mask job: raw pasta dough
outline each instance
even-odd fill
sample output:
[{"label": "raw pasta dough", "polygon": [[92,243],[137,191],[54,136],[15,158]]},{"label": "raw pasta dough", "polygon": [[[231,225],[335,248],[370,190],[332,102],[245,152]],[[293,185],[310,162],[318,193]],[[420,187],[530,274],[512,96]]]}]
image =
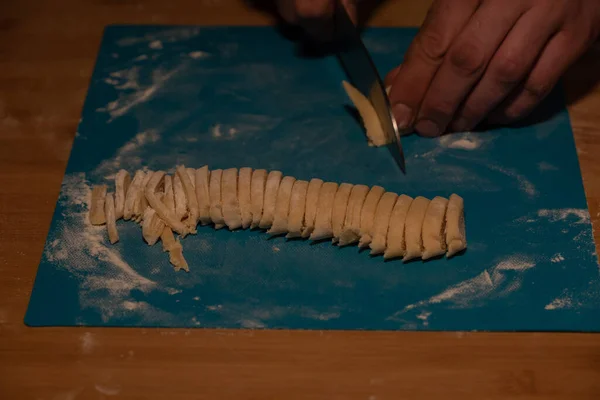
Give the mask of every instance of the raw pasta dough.
[{"label": "raw pasta dough", "polygon": [[452,194],[449,199],[446,215],[446,236],[445,238],[448,250],[447,257],[451,257],[463,250],[467,247],[465,230],[464,207],[464,203],[463,198],[455,194]]},{"label": "raw pasta dough", "polygon": [[274,220],[270,230],[267,233],[274,236],[288,233],[288,218],[290,206],[291,193],[296,179],[293,177],[287,176],[282,179],[279,187],[277,195]]},{"label": "raw pasta dough", "polygon": [[306,199],[309,182],[302,180],[296,180],[292,189],[290,201],[290,211],[288,219],[288,232],[285,238],[297,238],[302,236],[302,230],[304,222],[304,218],[306,203]]},{"label": "raw pasta dough", "polygon": [[305,206],[304,225],[302,232],[302,237],[307,239],[311,235],[315,227],[315,221],[317,210],[317,206],[319,197],[319,193],[323,184],[323,180],[317,178],[313,178],[309,183],[307,191]]},{"label": "raw pasta dough", "polygon": [[370,244],[371,251],[371,255],[377,255],[385,252],[387,245],[387,236],[390,219],[392,211],[398,197],[397,193],[389,192],[385,192],[381,198],[376,211],[372,230],[373,234],[373,238]]},{"label": "raw pasta dough", "polygon": [[222,180],[222,192],[223,216],[225,223],[229,228],[231,230],[235,230],[241,228],[242,222],[237,191],[238,170],[234,168],[223,171]]},{"label": "raw pasta dough", "polygon": [[369,99],[353,86],[349,83],[343,80],[343,86],[348,96],[357,109],[364,124],[368,141],[370,146],[383,146],[392,142],[392,138],[387,137],[383,129],[378,116],[374,108]]},{"label": "raw pasta dough", "polygon": [[392,211],[390,218],[386,244],[387,244],[384,254],[384,259],[390,259],[404,256],[406,251],[405,230],[405,224],[407,215],[410,207],[413,201],[412,197],[404,195],[400,195],[397,200]]},{"label": "raw pasta dough", "polygon": [[106,223],[105,208],[105,201],[107,190],[107,185],[100,185],[93,187],[91,195],[91,205],[89,215],[90,223],[93,225],[102,225]]},{"label": "raw pasta dough", "polygon": [[421,257],[423,249],[422,244],[422,227],[425,216],[430,200],[420,196],[413,200],[410,207],[406,218],[405,229],[406,251],[403,260],[408,261],[415,258]]},{"label": "raw pasta dough", "polygon": [[[120,171],[115,178],[115,188],[119,188],[123,210],[123,217],[142,222],[142,236],[150,246],[162,240],[163,250],[169,252],[169,260],[176,270],[182,269],[189,271],[181,243],[174,233],[183,238],[190,233],[196,233],[197,221],[206,224],[213,223],[217,229],[226,225],[231,229],[258,227],[268,230],[269,235],[287,234],[288,238],[308,237],[315,241],[332,238],[340,247],[358,241],[361,247],[370,246],[372,255],[383,254],[385,259],[401,257],[406,261],[419,257],[426,259],[445,254],[450,257],[466,248],[464,202],[460,196],[453,194],[450,198],[436,197],[431,201],[423,197],[412,198],[386,191],[381,187],[329,182],[314,178],[309,182],[284,175],[279,171],[253,170],[249,168],[217,170],[210,171],[206,165],[198,170],[179,166],[174,176],[168,176],[162,171],[137,171],[128,185],[128,171]],[[89,218],[95,225],[106,224],[110,243],[116,243],[119,239],[117,229],[116,194],[108,193],[106,185],[99,185],[92,189]]]},{"label": "raw pasta dough", "polygon": [[314,241],[332,238],[333,234],[332,222],[333,204],[338,187],[338,183],[326,182],[321,187],[318,198],[317,211],[315,219],[315,226],[314,230],[310,236],[310,239]]},{"label": "raw pasta dough", "polygon": [[438,196],[431,201],[427,209],[422,229],[423,250],[422,259],[424,260],[444,254],[447,247],[444,234],[445,230],[445,218],[448,201],[447,199]]}]

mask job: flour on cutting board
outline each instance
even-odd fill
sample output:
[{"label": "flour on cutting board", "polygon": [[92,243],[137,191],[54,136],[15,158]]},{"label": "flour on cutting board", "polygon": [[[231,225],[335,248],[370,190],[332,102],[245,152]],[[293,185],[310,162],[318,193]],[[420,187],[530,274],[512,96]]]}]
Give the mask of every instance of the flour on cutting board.
[{"label": "flour on cutting board", "polygon": [[418,310],[423,318],[416,317],[425,321],[432,313],[428,308],[438,304],[442,304],[449,308],[467,308],[480,307],[488,300],[508,295],[521,287],[524,272],[535,267],[536,263],[531,256],[519,255],[512,255],[489,269],[485,269],[479,274],[474,277],[450,286],[441,292],[427,299],[406,306],[401,310],[390,316],[387,320],[401,321],[406,313],[412,310]]},{"label": "flour on cutting board", "polygon": [[140,104],[144,103],[151,99],[165,84],[170,79],[183,68],[181,66],[167,70],[162,68],[158,68],[152,71],[151,83],[142,83],[137,79],[139,78],[135,67],[128,71],[123,70],[118,72],[121,76],[122,83],[116,83],[115,77],[111,78],[105,79],[106,83],[113,84],[118,89],[122,89],[119,93],[117,99],[108,103],[105,107],[98,108],[97,112],[107,112],[110,116],[109,122],[127,113],[133,108]]},{"label": "flour on cutting board", "polygon": [[92,226],[89,222],[87,208],[91,190],[84,173],[64,176],[59,204],[68,211],[49,240],[43,256],[59,268],[67,271],[75,278],[80,280],[79,300],[82,308],[92,308],[100,312],[102,319],[106,322],[112,317],[134,312],[147,321],[164,321],[171,317],[169,314],[155,308],[147,303],[131,299],[131,291],[136,290],[146,293],[153,290],[162,290],[171,291],[171,288],[159,288],[156,282],[139,274],[124,259],[117,248],[107,243],[105,236],[105,228]]}]

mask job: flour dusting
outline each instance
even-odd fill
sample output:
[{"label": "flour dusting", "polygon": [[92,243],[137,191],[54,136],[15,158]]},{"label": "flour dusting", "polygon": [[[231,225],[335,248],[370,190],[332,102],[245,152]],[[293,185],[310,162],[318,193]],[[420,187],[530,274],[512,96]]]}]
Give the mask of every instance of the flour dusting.
[{"label": "flour dusting", "polygon": [[530,197],[535,197],[538,193],[536,188],[531,181],[524,176],[515,171],[511,169],[505,168],[495,165],[488,165],[488,168],[501,173],[505,175],[513,178],[517,180],[522,191],[526,193]]},{"label": "flour dusting", "polygon": [[124,70],[113,73],[111,77],[115,78],[117,73],[121,75],[122,83],[118,83],[115,88],[120,89],[119,95],[117,99],[108,103],[106,107],[99,108],[95,111],[102,112],[107,112],[110,116],[109,122],[128,113],[133,108],[140,104],[144,103],[151,99],[165,84],[169,80],[178,72],[183,68],[180,66],[170,70],[166,70],[162,68],[158,68],[152,71],[152,76],[151,83],[147,84],[143,84],[139,82],[138,72],[138,67],[134,67],[129,70]]},{"label": "flour dusting", "polygon": [[480,135],[470,132],[465,132],[461,133],[457,133],[445,135],[441,136],[438,140],[440,145],[446,148],[466,150],[470,151],[478,149],[483,143],[483,140]]},{"label": "flour dusting", "polygon": [[149,130],[137,134],[120,148],[116,152],[115,156],[104,161],[98,166],[94,172],[95,175],[103,176],[105,179],[109,179],[121,169],[127,169],[130,173],[138,169],[140,169],[145,165],[144,162],[139,155],[140,150],[145,146],[159,141],[161,137],[159,133],[153,130]]},{"label": "flour dusting", "polygon": [[[61,195],[58,203],[68,211],[64,216],[64,220],[60,222],[54,236],[49,241],[44,253],[45,258],[59,268],[69,271],[73,277],[81,281],[79,299],[82,308],[93,308],[100,311],[105,321],[122,310],[121,303],[129,297],[132,290],[138,290],[142,292],[148,292],[156,288],[156,283],[136,272],[123,258],[116,247],[109,244],[106,238],[105,227],[97,227],[90,224],[86,205],[91,195],[91,190],[84,173],[65,176],[62,186]],[[109,296],[95,295],[99,293],[108,293]]]},{"label": "flour dusting", "polygon": [[148,44],[149,48],[157,50],[163,49],[163,45],[161,41],[159,40],[155,40],[151,42],[150,41],[149,46]]},{"label": "flour dusting", "polygon": [[571,298],[569,297],[560,297],[555,299],[544,307],[545,310],[551,310],[568,309],[573,307],[573,302]]},{"label": "flour dusting", "polygon": [[195,51],[188,53],[188,56],[193,59],[200,59],[207,58],[211,56],[211,54],[206,52],[200,51]]},{"label": "flour dusting", "polygon": [[[486,269],[476,276],[449,287],[440,293],[420,302],[408,305],[387,319],[392,320],[399,320],[401,316],[409,311],[416,309],[423,310],[425,308],[437,304],[446,303],[451,308],[471,308],[480,306],[487,300],[505,296],[520,288],[523,278],[523,273],[527,270],[532,268],[536,265],[530,257],[521,255],[514,255],[500,262],[488,270]],[[424,315],[422,311],[416,316],[420,315]]]},{"label": "flour dusting", "polygon": [[550,222],[564,221],[570,217],[578,218],[579,219],[573,223],[578,224],[586,224],[590,222],[590,215],[588,209],[563,208],[565,209],[542,209],[538,211],[538,216],[548,218]]}]

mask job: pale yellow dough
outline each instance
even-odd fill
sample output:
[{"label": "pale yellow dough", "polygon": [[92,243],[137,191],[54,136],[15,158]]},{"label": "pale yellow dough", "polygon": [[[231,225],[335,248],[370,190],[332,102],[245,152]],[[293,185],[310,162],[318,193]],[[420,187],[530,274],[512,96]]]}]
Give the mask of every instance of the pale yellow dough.
[{"label": "pale yellow dough", "polygon": [[116,220],[114,198],[112,193],[108,193],[106,196],[105,205],[105,212],[107,229],[109,240],[112,245],[119,241],[118,232],[116,226]]},{"label": "pale yellow dough", "polygon": [[309,182],[302,180],[296,180],[292,189],[290,200],[290,208],[288,220],[288,232],[285,238],[297,238],[302,236],[302,231],[303,227],[307,193]]},{"label": "pale yellow dough", "polygon": [[405,230],[405,224],[407,215],[410,207],[413,201],[413,198],[406,195],[400,195],[395,204],[390,217],[387,239],[387,246],[384,255],[384,259],[390,259],[404,256],[406,251]]},{"label": "pale yellow dough", "polygon": [[117,220],[123,218],[124,212],[125,200],[127,192],[131,183],[131,177],[128,171],[122,169],[116,174],[115,181],[115,216]]},{"label": "pale yellow dough", "polygon": [[333,243],[338,243],[342,234],[347,213],[348,205],[353,185],[348,183],[342,183],[339,187],[334,200],[332,217]]},{"label": "pale yellow dough", "polygon": [[222,180],[222,210],[225,223],[230,230],[236,230],[242,227],[242,222],[239,204],[237,188],[238,174],[238,170],[235,168],[231,168],[223,171]]},{"label": "pale yellow dough", "polygon": [[210,212],[210,205],[209,182],[210,170],[209,172],[208,166],[204,166],[196,170],[195,175],[195,189],[198,206],[198,217],[201,225],[207,225],[211,223]]},{"label": "pale yellow dough", "polygon": [[316,178],[310,180],[307,191],[305,206],[304,225],[302,231],[302,237],[307,239],[311,235],[314,229],[315,225],[315,220],[317,211],[317,207],[319,198],[319,193],[323,184],[323,180]]},{"label": "pale yellow dough", "polygon": [[369,145],[380,147],[392,142],[392,138],[387,137],[383,129],[378,116],[374,108],[369,99],[353,86],[349,83],[343,80],[343,86],[347,94],[357,109],[364,124]]},{"label": "pale yellow dough", "polygon": [[252,168],[245,167],[239,169],[238,184],[238,197],[243,229],[246,229],[250,227],[252,222],[251,195]]},{"label": "pale yellow dough", "polygon": [[425,260],[444,254],[447,248],[445,238],[445,219],[448,200],[438,196],[431,201],[426,212],[422,229],[423,249],[422,259]]},{"label": "pale yellow dough", "polygon": [[369,192],[369,187],[365,185],[354,185],[351,191],[345,218],[343,231],[339,239],[338,245],[341,246],[349,245],[358,241],[360,237],[360,228],[361,212],[366,198]]},{"label": "pale yellow dough", "polygon": [[360,226],[360,231],[359,248],[365,248],[372,242],[372,232],[375,215],[379,202],[385,191],[383,187],[379,186],[373,186],[367,195],[361,211]]},{"label": "pale yellow dough", "polygon": [[226,226],[224,218],[222,212],[222,200],[221,185],[223,170],[219,169],[211,170],[210,177],[209,187],[210,203],[210,216],[213,223],[216,229],[220,229]]},{"label": "pale yellow dough", "polygon": [[254,170],[252,174],[251,187],[251,207],[252,217],[251,228],[253,229],[258,228],[262,217],[264,204],[264,196],[267,177],[267,171],[263,169]]},{"label": "pale yellow dough", "polygon": [[270,171],[267,178],[264,195],[264,203],[262,215],[259,225],[259,228],[264,229],[269,229],[271,226],[274,220],[277,195],[279,187],[282,177],[282,173],[279,171]]},{"label": "pale yellow dough", "polygon": [[93,225],[103,225],[106,223],[105,208],[105,202],[107,190],[107,185],[99,185],[92,188],[89,216],[90,223]]},{"label": "pale yellow dough", "polygon": [[463,198],[455,194],[452,194],[449,199],[446,215],[446,234],[445,238],[447,246],[447,257],[451,257],[463,250],[467,247],[465,228],[464,209],[464,203]]},{"label": "pale yellow dough", "polygon": [[277,195],[275,211],[272,227],[266,232],[272,236],[274,236],[288,233],[288,219],[290,207],[291,194],[296,178],[289,176],[285,176],[280,183]]},{"label": "pale yellow dough", "polygon": [[414,199],[410,207],[406,218],[405,229],[406,251],[402,261],[408,261],[412,259],[421,257],[423,252],[422,235],[422,229],[425,216],[430,200],[420,196]]},{"label": "pale yellow dough", "polygon": [[388,230],[391,214],[398,197],[397,193],[389,192],[385,192],[381,198],[376,211],[372,230],[373,234],[373,238],[370,244],[371,251],[370,255],[376,255],[384,253],[387,247],[387,238]]},{"label": "pale yellow dough", "polygon": [[332,238],[333,236],[332,218],[334,201],[336,193],[338,189],[338,184],[333,182],[326,182],[321,187],[318,200],[314,231],[310,234],[310,239],[314,241]]}]

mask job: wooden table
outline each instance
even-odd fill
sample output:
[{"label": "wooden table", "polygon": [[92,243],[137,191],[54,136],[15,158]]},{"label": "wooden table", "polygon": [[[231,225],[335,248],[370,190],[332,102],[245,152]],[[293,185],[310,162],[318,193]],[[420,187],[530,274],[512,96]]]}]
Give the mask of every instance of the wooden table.
[{"label": "wooden table", "polygon": [[[589,334],[488,333],[336,332],[152,329],[26,328],[22,321],[52,214],[104,26],[113,23],[196,24],[264,24],[272,21],[271,17],[232,0],[4,0],[0,2],[0,399],[167,398],[312,398],[333,399],[476,398],[480,399],[519,398],[567,398],[571,399],[600,398],[600,336]],[[591,90],[600,67],[600,49],[595,49],[571,70],[566,79],[571,113],[593,225],[600,223],[600,89]],[[430,2],[396,0],[378,9],[371,22],[377,25],[420,25]]]}]

